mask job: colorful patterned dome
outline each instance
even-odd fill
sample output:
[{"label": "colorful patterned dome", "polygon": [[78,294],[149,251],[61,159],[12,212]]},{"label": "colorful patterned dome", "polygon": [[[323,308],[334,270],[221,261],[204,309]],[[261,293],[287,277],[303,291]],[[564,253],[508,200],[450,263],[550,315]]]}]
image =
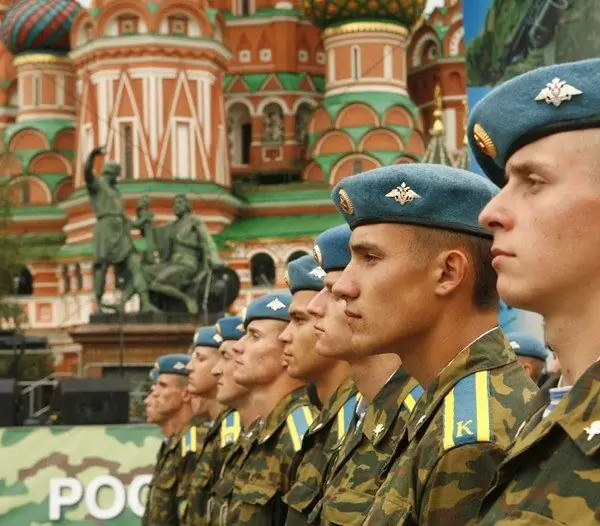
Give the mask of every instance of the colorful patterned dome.
[{"label": "colorful patterned dome", "polygon": [[347,22],[364,21],[390,22],[410,28],[417,22],[424,11],[426,0],[303,0],[303,8],[305,15],[313,24],[322,29],[343,24]]},{"label": "colorful patterned dome", "polygon": [[26,52],[47,51],[66,54],[70,49],[70,43],[69,34],[73,19],[82,7],[74,0],[17,0],[6,13],[0,29],[3,41],[14,55]]}]

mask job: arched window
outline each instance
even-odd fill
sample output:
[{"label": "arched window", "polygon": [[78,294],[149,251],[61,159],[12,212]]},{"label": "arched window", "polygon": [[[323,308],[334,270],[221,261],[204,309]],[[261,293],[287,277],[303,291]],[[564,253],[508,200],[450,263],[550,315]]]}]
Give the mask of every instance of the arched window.
[{"label": "arched window", "polygon": [[280,105],[276,103],[270,103],[264,108],[263,117],[263,141],[267,143],[283,143],[284,139],[284,118],[283,111]]},{"label": "arched window", "polygon": [[351,72],[353,80],[358,80],[361,76],[361,57],[360,48],[357,46],[353,46],[351,49]]},{"label": "arched window", "polygon": [[70,278],[69,273],[68,267],[67,265],[63,265],[61,269],[61,278],[63,289],[63,293],[67,293],[70,292],[71,288]]},{"label": "arched window", "polygon": [[31,204],[31,194],[29,182],[26,177],[19,183],[20,187],[20,205],[27,205]]},{"label": "arched window", "polygon": [[275,282],[275,265],[273,260],[267,253],[258,253],[253,256],[250,261],[252,285],[255,286],[272,286]]},{"label": "arched window", "polygon": [[287,261],[287,264],[308,254],[304,251],[294,251],[289,257]]},{"label": "arched window", "polygon": [[33,277],[29,270],[24,266],[19,273],[13,278],[13,282],[14,290],[15,295],[31,295],[33,292]]},{"label": "arched window", "polygon": [[250,0],[238,0],[239,4],[238,13],[242,16],[249,16],[250,14]]},{"label": "arched window", "polygon": [[42,102],[42,80],[41,76],[35,76],[34,79],[34,105],[37,106],[41,104]]},{"label": "arched window", "polygon": [[298,108],[296,114],[296,129],[295,133],[298,144],[302,146],[306,145],[306,143],[308,136],[308,127],[310,122],[312,111],[311,106],[307,103],[301,103]]},{"label": "arched window", "polygon": [[229,144],[232,164],[237,165],[246,165],[250,163],[250,155],[252,139],[252,125],[250,112],[244,104],[238,103],[231,106],[228,112],[229,136]]},{"label": "arched window", "polygon": [[83,288],[83,278],[80,265],[77,263],[74,268],[75,283],[76,291],[81,291]]}]

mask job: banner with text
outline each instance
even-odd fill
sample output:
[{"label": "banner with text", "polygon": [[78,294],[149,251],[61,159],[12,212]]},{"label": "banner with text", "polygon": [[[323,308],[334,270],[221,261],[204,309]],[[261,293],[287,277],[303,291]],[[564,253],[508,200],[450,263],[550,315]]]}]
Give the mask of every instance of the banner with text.
[{"label": "banner with text", "polygon": [[155,425],[135,425],[29,427],[0,429],[0,526],[72,526],[95,525],[130,526],[139,524],[144,511],[147,489],[162,436]]}]

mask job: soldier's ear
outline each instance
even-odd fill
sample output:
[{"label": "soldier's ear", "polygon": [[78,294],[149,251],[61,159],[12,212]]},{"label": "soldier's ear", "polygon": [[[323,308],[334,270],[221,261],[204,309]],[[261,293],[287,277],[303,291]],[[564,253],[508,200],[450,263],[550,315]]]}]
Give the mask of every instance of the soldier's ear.
[{"label": "soldier's ear", "polygon": [[463,251],[457,250],[447,250],[438,254],[433,263],[433,274],[435,278],[435,286],[434,284],[435,293],[439,296],[447,296],[453,293],[465,280],[468,272],[469,262]]}]

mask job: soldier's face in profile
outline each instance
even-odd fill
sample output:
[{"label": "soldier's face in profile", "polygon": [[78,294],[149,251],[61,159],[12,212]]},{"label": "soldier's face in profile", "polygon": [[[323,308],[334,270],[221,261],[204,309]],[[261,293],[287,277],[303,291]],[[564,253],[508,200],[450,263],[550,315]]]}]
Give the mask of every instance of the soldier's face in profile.
[{"label": "soldier's face in profile", "polygon": [[346,305],[345,300],[335,297],[332,292],[332,287],[342,275],[342,271],[327,272],[324,283],[324,289],[313,298],[308,306],[308,310],[315,318],[314,326],[316,339],[315,348],[316,352],[325,357],[340,359],[346,359],[351,358],[355,355],[352,346],[352,333],[346,316],[344,312]]},{"label": "soldier's face in profile", "polygon": [[345,313],[352,332],[352,346],[355,353],[361,356],[379,354],[397,353],[398,347],[405,344],[431,326],[431,310],[436,301],[434,285],[436,281],[431,268],[435,262],[421,257],[415,257],[413,250],[416,240],[414,227],[400,224],[374,224],[357,227],[352,234],[350,244],[352,256],[350,263],[332,289],[335,296],[346,301]]},{"label": "soldier's face in profile", "polygon": [[285,367],[282,362],[283,354],[283,345],[278,338],[281,332],[285,329],[287,322],[276,320],[265,319],[251,321],[247,327],[245,335],[235,343],[233,348],[236,356],[236,369],[233,376],[235,381],[249,388],[258,385],[267,385],[271,383],[282,374],[286,374]]},{"label": "soldier's face in profile", "polygon": [[219,357],[218,350],[212,347],[196,346],[192,352],[191,358],[186,367],[188,371],[188,391],[194,395],[201,396],[208,396],[215,393],[216,387],[216,380],[211,371]]},{"label": "soldier's face in profile", "polygon": [[158,413],[166,419],[176,414],[181,409],[184,404],[189,402],[190,398],[190,394],[187,390],[187,377],[182,375],[172,374],[161,374],[155,386],[154,392],[156,397],[156,409]]},{"label": "soldier's face in profile", "polygon": [[242,399],[249,394],[249,389],[243,386],[234,380],[234,372],[236,368],[235,355],[233,351],[235,341],[227,340],[221,343],[219,350],[219,358],[210,373],[216,378],[217,384],[217,400],[223,404],[231,407],[235,407],[235,402]]},{"label": "soldier's face in profile", "polygon": [[310,382],[316,380],[330,368],[332,362],[316,353],[315,319],[308,311],[308,306],[311,300],[318,294],[314,291],[299,291],[294,294],[289,309],[290,322],[280,336],[280,341],[284,342],[284,361],[289,375],[294,378]]},{"label": "soldier's face in profile", "polygon": [[506,185],[482,212],[479,219],[481,224],[493,232],[493,265],[498,274],[498,290],[502,298],[512,306],[534,311],[544,315],[573,304],[573,309],[586,297],[600,289],[600,274],[597,269],[600,252],[600,129],[592,129],[555,134],[532,143],[516,151],[506,164]]}]

